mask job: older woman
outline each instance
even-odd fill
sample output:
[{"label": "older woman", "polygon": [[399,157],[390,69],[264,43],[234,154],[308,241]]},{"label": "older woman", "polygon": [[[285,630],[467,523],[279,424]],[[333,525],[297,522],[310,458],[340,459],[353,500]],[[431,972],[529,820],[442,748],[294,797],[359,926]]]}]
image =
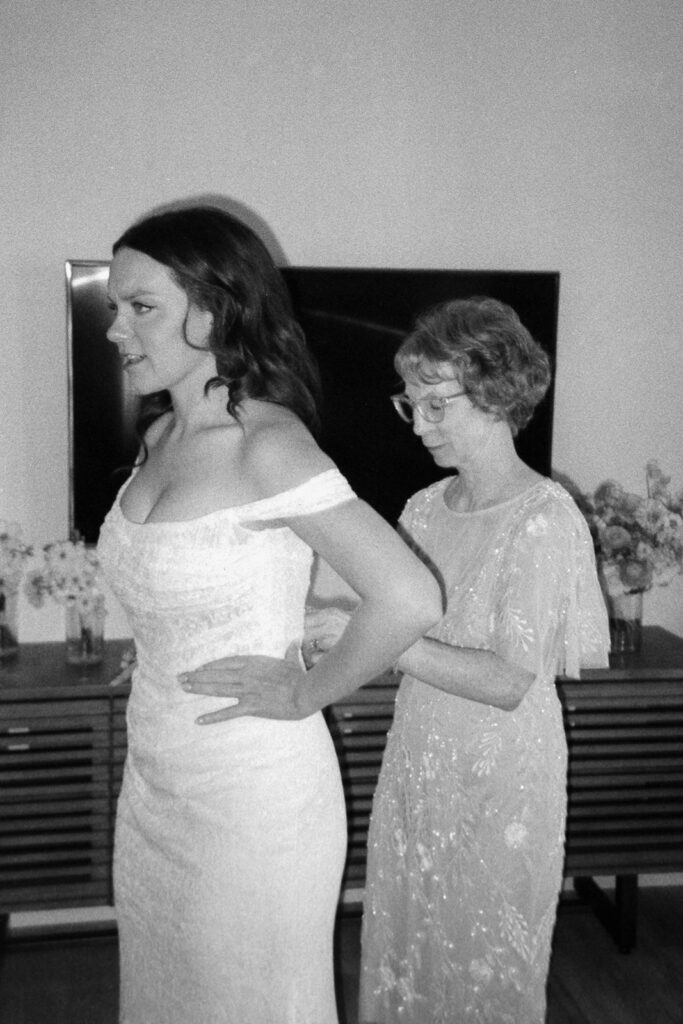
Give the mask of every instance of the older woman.
[{"label": "older woman", "polygon": [[406,389],[392,401],[439,465],[457,471],[409,499],[400,526],[409,543],[438,574],[447,604],[442,621],[400,657],[398,667],[403,675],[372,814],[363,937],[360,1021],[369,1022],[540,1024],[545,1018],[545,987],[562,870],[565,811],[566,746],[561,711],[554,684],[556,673],[578,674],[580,667],[605,665],[609,646],[606,614],[596,574],[590,535],[567,491],[525,466],[516,453],[512,437],[529,421],[550,380],[548,359],[509,306],[488,298],[443,303],[426,314],[400,348],[395,362]]}]

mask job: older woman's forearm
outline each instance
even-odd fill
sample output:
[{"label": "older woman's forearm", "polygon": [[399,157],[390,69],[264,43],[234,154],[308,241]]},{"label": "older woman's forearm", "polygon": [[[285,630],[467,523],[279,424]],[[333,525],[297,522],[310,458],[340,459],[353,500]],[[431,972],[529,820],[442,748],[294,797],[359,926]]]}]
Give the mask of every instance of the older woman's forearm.
[{"label": "older woman's forearm", "polygon": [[316,663],[302,683],[302,698],[312,712],[348,695],[395,664],[400,654],[433,625],[437,617],[438,605],[432,601],[420,605],[410,601],[396,600],[390,608],[385,602],[366,600],[355,610],[339,640]]},{"label": "older woman's forearm", "polygon": [[503,660],[492,651],[452,646],[424,636],[399,657],[397,665],[398,670],[440,690],[475,702],[494,706],[504,710],[513,710],[518,706],[534,679],[534,674]]}]

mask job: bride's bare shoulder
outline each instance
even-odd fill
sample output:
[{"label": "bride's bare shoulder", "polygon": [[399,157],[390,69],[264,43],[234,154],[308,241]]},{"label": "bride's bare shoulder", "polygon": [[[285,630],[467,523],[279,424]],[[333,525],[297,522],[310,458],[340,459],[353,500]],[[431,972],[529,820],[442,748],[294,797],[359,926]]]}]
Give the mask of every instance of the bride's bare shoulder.
[{"label": "bride's bare shoulder", "polygon": [[[316,475],[335,467],[334,463],[320,448],[310,432],[296,415],[281,407],[270,404],[269,408],[260,408],[245,426],[245,439],[243,451],[243,470],[253,481],[255,486],[264,498],[296,486]],[[268,403],[257,403],[262,407]]]}]

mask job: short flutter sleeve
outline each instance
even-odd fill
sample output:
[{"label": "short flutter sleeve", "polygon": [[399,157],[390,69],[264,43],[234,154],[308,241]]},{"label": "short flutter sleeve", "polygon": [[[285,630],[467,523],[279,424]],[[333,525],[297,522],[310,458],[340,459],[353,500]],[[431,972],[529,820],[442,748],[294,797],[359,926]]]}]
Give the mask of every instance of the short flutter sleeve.
[{"label": "short flutter sleeve", "polygon": [[597,576],[592,541],[585,521],[571,498],[558,484],[541,501],[526,508],[512,526],[506,543],[501,549],[492,624],[496,651],[500,656],[537,674],[561,674],[578,678],[581,669],[608,665],[609,633],[606,609]]},{"label": "short flutter sleeve", "polygon": [[356,495],[343,475],[335,467],[311,478],[295,487],[244,507],[245,518],[252,522],[263,522],[284,518],[308,515],[324,511],[354,499]]}]

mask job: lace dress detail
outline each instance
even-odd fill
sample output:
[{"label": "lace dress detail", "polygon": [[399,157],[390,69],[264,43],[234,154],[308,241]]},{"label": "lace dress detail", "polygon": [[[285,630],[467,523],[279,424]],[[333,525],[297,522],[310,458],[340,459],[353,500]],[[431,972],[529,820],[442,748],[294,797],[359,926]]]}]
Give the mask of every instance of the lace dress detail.
[{"label": "lace dress detail", "polygon": [[438,571],[447,600],[447,614],[429,634],[450,645],[487,649],[534,673],[535,679],[519,707],[512,713],[447,694],[408,676],[402,679],[375,799],[369,837],[368,875],[362,942],[361,1021],[370,1024],[540,1024],[545,1018],[545,990],[551,940],[562,877],[566,792],[566,741],[554,680],[557,673],[577,675],[580,667],[606,665],[609,646],[607,617],[596,574],[591,540],[584,520],[566,490],[546,479],[506,503],[474,513],[453,513],[444,502],[447,478],[411,498],[400,522],[414,549]]},{"label": "lace dress detail", "polygon": [[337,1024],[332,965],[332,933],[345,852],[345,814],[337,758],[321,714],[290,723],[250,717],[198,727],[196,717],[226,705],[226,699],[184,693],[176,676],[208,661],[232,654],[263,654],[281,658],[292,641],[302,638],[304,609],[312,561],[312,550],[281,522],[279,517],[310,514],[352,499],[354,493],[335,469],[281,494],[246,505],[220,510],[190,521],[135,524],[125,518],[118,497],[103,526],[97,551],[109,580],[130,618],[138,656],[127,713],[129,745],[117,815],[114,867],[121,964],[121,1023],[131,1024]]}]

